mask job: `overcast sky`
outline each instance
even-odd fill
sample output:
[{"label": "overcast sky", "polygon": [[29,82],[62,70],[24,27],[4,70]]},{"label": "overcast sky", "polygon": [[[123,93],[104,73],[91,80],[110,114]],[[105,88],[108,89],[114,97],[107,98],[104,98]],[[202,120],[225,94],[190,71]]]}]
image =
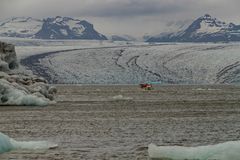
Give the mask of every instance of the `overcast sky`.
[{"label": "overcast sky", "polygon": [[127,34],[135,36],[141,36],[145,34],[154,34],[162,32],[166,29],[164,26],[171,21],[182,21],[192,19],[194,19],[207,13],[211,14],[211,15],[227,22],[234,22],[240,24],[240,14],[239,8],[240,4],[240,0],[0,0],[0,20],[14,16],[29,16],[38,18],[58,16],[56,15],[77,17],[87,20],[94,24],[95,28],[100,32],[107,35],[118,34]]}]

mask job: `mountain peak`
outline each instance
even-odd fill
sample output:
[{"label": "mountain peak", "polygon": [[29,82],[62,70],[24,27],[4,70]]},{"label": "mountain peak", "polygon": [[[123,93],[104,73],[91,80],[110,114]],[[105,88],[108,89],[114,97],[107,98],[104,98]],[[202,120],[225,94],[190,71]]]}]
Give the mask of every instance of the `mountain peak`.
[{"label": "mountain peak", "polygon": [[225,23],[227,22],[225,22],[221,21],[216,18],[215,18],[208,14],[206,14],[198,19],[200,19],[200,20],[205,22],[205,23],[209,24],[209,27],[214,27],[212,26],[219,27],[226,27],[229,25]]},{"label": "mountain peak", "polygon": [[205,14],[205,15],[201,17],[204,19],[212,19],[212,16],[209,14]]},{"label": "mountain peak", "polygon": [[47,18],[50,20],[54,20],[56,22],[63,22],[72,20],[75,21],[73,20],[77,21],[81,21],[82,20],[71,18],[73,17],[65,17],[61,16],[57,16],[52,18]]},{"label": "mountain peak", "polygon": [[187,29],[174,33],[170,33],[163,35],[152,37],[147,41],[149,42],[223,42],[236,41],[240,41],[240,26],[236,25],[232,23],[228,23],[221,21],[216,18],[215,18],[208,14],[205,14],[205,15],[199,18],[192,22],[192,23]]},{"label": "mountain peak", "polygon": [[219,32],[223,30],[226,30],[229,26],[230,25],[226,23],[221,21],[216,18],[214,18],[210,15],[209,14],[205,14],[205,15],[197,19],[187,28],[185,32],[188,33],[202,34],[205,33],[214,33]]}]

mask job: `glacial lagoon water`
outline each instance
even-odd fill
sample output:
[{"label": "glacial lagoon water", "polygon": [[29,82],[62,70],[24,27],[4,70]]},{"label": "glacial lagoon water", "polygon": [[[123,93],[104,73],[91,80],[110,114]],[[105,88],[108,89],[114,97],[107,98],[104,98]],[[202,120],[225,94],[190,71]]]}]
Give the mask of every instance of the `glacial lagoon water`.
[{"label": "glacial lagoon water", "polygon": [[98,160],[109,159],[113,160],[122,159],[131,160],[136,159],[141,160],[145,160],[149,159],[148,150],[148,145],[153,143],[159,146],[176,146],[195,147],[200,146],[213,145],[230,141],[240,141],[240,87],[227,85],[219,86],[203,85],[199,86],[183,85],[154,85],[154,90],[148,91],[140,89],[138,85],[112,85],[114,86],[98,85],[85,86],[78,85],[74,86],[70,85],[58,85],[57,103],[47,107],[0,107],[0,131],[19,141],[32,141],[45,140],[53,142],[59,145],[59,148],[51,150],[39,150],[35,151],[23,150],[19,150],[6,153],[0,155],[0,159],[15,159],[22,160],[43,159],[47,160],[56,159],[69,159],[73,160],[86,159],[94,159]]}]

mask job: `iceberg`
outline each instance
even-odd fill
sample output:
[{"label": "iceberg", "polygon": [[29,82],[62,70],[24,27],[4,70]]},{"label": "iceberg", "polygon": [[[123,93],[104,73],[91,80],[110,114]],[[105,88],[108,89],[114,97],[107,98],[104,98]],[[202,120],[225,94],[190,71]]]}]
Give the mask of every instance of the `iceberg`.
[{"label": "iceberg", "polygon": [[2,42],[0,42],[0,106],[12,105],[16,106],[45,106],[49,104],[55,104],[54,98],[54,94],[55,95],[57,91],[55,87],[51,87],[48,85],[46,80],[40,77],[25,73],[18,69],[19,64],[17,62],[17,56],[15,51],[15,47],[13,45]]},{"label": "iceberg", "polygon": [[130,97],[126,97],[122,95],[118,95],[111,97],[115,100],[132,100],[132,98]]},{"label": "iceberg", "polygon": [[222,144],[204,146],[194,147],[171,146],[159,146],[159,147],[153,144],[149,144],[148,149],[149,157],[154,160],[240,160],[240,141],[229,141],[231,142],[220,143]]},{"label": "iceberg", "polygon": [[0,79],[0,104],[9,105],[14,105],[37,106],[44,106],[48,105],[49,100],[47,98],[43,97],[39,97],[35,95],[33,95],[29,93],[25,89],[19,88],[21,87],[17,84],[14,85],[3,79]]},{"label": "iceberg", "polygon": [[56,148],[58,147],[58,145],[47,141],[17,141],[0,132],[0,154],[3,153],[8,152],[14,150],[24,149],[29,150],[40,150]]},{"label": "iceberg", "polygon": [[10,141],[10,138],[9,137],[5,135],[0,132],[0,154],[6,152],[10,151],[14,148]]}]

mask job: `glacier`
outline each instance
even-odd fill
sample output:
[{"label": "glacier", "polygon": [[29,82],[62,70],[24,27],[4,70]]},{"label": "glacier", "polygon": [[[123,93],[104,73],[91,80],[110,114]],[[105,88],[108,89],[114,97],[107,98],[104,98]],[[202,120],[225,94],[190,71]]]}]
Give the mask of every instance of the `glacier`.
[{"label": "glacier", "polygon": [[204,146],[194,147],[171,146],[159,146],[159,147],[153,144],[148,145],[148,150],[149,156],[151,159],[166,160],[239,160],[240,158],[240,151],[239,153],[240,147],[240,141],[229,141],[231,142],[220,143],[222,144]]},{"label": "glacier", "polygon": [[[166,44],[144,45],[114,46],[107,47],[103,46],[85,48],[66,51],[59,47],[59,51],[46,54],[33,55],[21,60],[21,64],[35,73],[49,80],[50,83],[69,84],[75,83],[84,84],[136,84],[148,82],[157,82],[163,84],[236,84],[240,82],[239,71],[240,66],[239,57],[239,43],[230,43],[228,44]],[[21,49],[27,47],[20,47],[21,53],[28,52]],[[42,68],[45,72],[38,72],[39,68]]]},{"label": "glacier", "polygon": [[[4,38],[4,41],[15,45],[21,65],[22,70],[28,70],[47,79],[50,83],[71,84],[136,84],[148,82],[166,84],[239,84],[240,80],[239,72],[240,68],[239,43],[186,43],[162,43],[150,44],[142,42],[130,42],[133,44],[128,44],[125,42],[97,41],[75,40],[39,40],[10,38]],[[39,72],[39,68],[46,72]]]},{"label": "glacier", "polygon": [[47,141],[17,141],[0,132],[0,154],[14,150],[24,149],[25,150],[41,150],[55,148],[57,147],[57,144],[52,143]]}]

